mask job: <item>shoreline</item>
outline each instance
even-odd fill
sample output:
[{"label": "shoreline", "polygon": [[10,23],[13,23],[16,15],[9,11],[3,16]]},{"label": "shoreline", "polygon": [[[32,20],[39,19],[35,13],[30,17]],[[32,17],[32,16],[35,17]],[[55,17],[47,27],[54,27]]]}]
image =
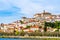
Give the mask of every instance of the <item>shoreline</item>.
[{"label": "shoreline", "polygon": [[54,37],[42,36],[0,36],[0,38],[59,38],[60,40],[60,37]]}]

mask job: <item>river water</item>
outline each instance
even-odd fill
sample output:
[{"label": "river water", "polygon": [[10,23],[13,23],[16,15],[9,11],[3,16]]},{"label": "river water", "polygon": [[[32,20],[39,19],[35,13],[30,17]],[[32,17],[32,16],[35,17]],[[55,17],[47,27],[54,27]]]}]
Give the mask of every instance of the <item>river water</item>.
[{"label": "river water", "polygon": [[0,40],[40,40],[42,39],[38,39],[32,38],[33,39],[29,38],[23,38],[25,39],[19,38],[0,38]]}]

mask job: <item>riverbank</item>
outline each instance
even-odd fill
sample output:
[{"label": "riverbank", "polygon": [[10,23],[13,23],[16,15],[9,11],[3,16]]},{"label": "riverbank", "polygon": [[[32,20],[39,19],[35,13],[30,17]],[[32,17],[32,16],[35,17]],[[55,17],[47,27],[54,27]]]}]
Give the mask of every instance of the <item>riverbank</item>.
[{"label": "riverbank", "polygon": [[56,38],[0,38],[0,40],[60,40],[60,39]]},{"label": "riverbank", "polygon": [[59,38],[60,40],[60,37],[53,37],[41,36],[0,36],[0,38]]}]

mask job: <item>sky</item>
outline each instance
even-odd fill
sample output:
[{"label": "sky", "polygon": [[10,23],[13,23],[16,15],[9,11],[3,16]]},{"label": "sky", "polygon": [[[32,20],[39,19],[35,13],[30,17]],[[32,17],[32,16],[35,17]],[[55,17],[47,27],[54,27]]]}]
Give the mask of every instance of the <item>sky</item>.
[{"label": "sky", "polygon": [[0,23],[11,23],[17,20],[18,20],[22,19],[20,18],[24,16],[27,17],[33,17],[34,14],[39,13],[44,11],[42,10],[44,10],[53,14],[55,14],[59,15],[60,13],[60,7],[59,3],[60,5],[60,0],[0,0]]}]

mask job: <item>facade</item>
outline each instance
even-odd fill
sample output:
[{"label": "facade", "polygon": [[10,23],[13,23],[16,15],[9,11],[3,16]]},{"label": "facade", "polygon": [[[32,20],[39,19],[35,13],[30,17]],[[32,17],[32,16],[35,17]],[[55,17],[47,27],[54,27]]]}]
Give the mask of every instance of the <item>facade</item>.
[{"label": "facade", "polygon": [[51,22],[52,20],[55,21],[60,21],[60,15],[52,15],[51,13],[43,11],[45,12],[37,14],[36,15],[35,13],[34,18],[47,21],[47,22]]},{"label": "facade", "polygon": [[[3,24],[3,22],[0,26],[0,30],[4,30],[5,33],[6,31],[9,32],[7,31],[13,32],[14,28],[15,28],[19,31],[23,29],[25,33],[26,32],[34,32],[36,30],[41,30],[39,31],[43,32],[44,24],[45,20],[47,22],[51,22],[60,21],[60,15],[52,15],[51,13],[43,11],[42,13],[36,13],[33,18],[28,18],[24,17],[23,16],[21,20],[18,20],[9,24]],[[27,25],[31,26],[30,29],[25,29]],[[39,29],[39,26],[43,27]],[[50,31],[54,29],[49,30],[48,28],[48,31]],[[34,25],[35,25],[35,26],[34,27]]]}]

